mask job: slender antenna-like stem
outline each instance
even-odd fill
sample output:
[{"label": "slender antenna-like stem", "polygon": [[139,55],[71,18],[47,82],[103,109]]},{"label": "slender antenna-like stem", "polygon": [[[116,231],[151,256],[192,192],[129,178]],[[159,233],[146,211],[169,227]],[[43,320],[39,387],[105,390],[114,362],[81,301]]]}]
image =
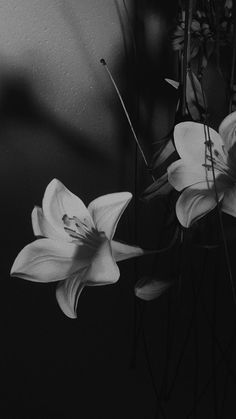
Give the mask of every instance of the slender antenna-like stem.
[{"label": "slender antenna-like stem", "polygon": [[[139,140],[136,134],[132,123],[127,110],[126,105],[125,107],[124,101],[120,93],[116,83],[104,59],[101,59],[100,61],[103,65],[105,68],[114,87],[116,91],[124,111],[130,127],[135,140],[142,157],[146,167],[149,169],[149,165],[146,157]],[[153,179],[154,181],[155,179],[152,175]]]},{"label": "slender antenna-like stem", "polygon": [[193,9],[193,0],[186,0],[185,17],[184,39],[183,60],[183,65],[182,78],[183,76],[182,85],[183,83],[182,88],[183,89],[182,94],[182,116],[185,116],[186,112],[186,99],[187,77],[187,73],[190,62],[190,52],[191,30],[192,17]]}]

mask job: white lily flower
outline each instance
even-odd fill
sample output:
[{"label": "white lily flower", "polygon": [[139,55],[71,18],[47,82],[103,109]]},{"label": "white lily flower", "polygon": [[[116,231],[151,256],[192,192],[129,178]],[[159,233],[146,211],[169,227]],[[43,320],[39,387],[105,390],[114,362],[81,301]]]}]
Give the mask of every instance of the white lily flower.
[{"label": "white lily flower", "polygon": [[218,134],[213,128],[208,128],[202,124],[194,122],[183,122],[176,125],[174,132],[174,137],[175,145],[181,159],[171,164],[168,169],[168,180],[175,189],[182,192],[176,204],[176,213],[180,222],[184,227],[188,227],[216,207],[217,203],[213,179],[212,164],[214,169],[218,199],[222,202],[222,211],[232,216],[236,217],[236,111],[226,117],[220,125]]},{"label": "white lily flower", "polygon": [[11,270],[11,275],[32,281],[41,282],[59,281],[56,292],[56,297],[62,311],[70,318],[76,318],[77,305],[80,294],[85,286],[94,286],[111,284],[118,281],[120,273],[116,262],[143,255],[145,252],[139,247],[128,245],[112,240],[119,220],[132,197],[131,193],[127,192],[115,193],[102,196],[91,202],[87,208],[79,198],[68,190],[59,180],[53,179],[47,187],[43,199],[42,208],[34,207],[32,214],[32,222],[34,234],[41,237],[23,248],[16,258]]}]

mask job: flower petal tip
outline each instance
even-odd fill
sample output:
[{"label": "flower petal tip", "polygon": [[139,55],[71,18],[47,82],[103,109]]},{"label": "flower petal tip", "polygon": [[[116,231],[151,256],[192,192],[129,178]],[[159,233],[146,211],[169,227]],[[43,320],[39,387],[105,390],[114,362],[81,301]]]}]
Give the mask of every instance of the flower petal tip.
[{"label": "flower petal tip", "polygon": [[71,319],[76,319],[77,317],[77,313],[73,310],[72,310],[68,304],[67,300],[66,300],[63,292],[62,292],[60,287],[59,286],[56,290],[56,298],[59,306],[62,311],[66,316],[67,317]]},{"label": "flower petal tip", "polygon": [[145,301],[151,301],[158,298],[159,297],[170,287],[170,281],[158,280],[156,278],[148,277],[144,277],[139,280],[135,286],[134,291],[136,296],[141,299]]}]

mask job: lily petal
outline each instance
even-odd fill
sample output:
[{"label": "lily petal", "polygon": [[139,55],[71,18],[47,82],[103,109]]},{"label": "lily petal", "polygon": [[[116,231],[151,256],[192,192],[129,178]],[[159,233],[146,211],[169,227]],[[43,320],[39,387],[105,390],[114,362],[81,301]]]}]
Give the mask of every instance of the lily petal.
[{"label": "lily petal", "polygon": [[[188,228],[193,223],[201,218],[211,211],[217,205],[216,200],[215,193],[212,182],[212,189],[208,189],[208,183],[203,182],[186,189],[182,192],[176,204],[176,211],[177,217],[179,221],[184,227]],[[219,200],[223,199],[223,192],[219,192]]]},{"label": "lily petal", "polygon": [[112,254],[111,244],[106,238],[98,249],[85,275],[85,279],[84,280],[86,285],[90,286],[94,286],[112,284],[118,281],[120,276],[120,272]]},{"label": "lily petal", "polygon": [[229,188],[226,192],[225,190],[224,198],[222,204],[222,211],[234,217],[236,217],[236,186]]},{"label": "lily petal", "polygon": [[112,251],[113,256],[116,262],[132,258],[141,256],[145,254],[144,250],[137,246],[132,246],[119,242],[113,240],[111,243]]},{"label": "lily petal", "polygon": [[151,184],[144,192],[142,196],[144,200],[148,201],[156,197],[166,195],[170,193],[173,189],[173,186],[169,183],[167,173],[166,171],[165,173]]},{"label": "lily petal", "polygon": [[[205,134],[205,129],[203,124],[189,121],[185,122],[182,122],[176,125],[174,131],[174,140],[177,151],[180,157],[184,160],[190,165],[193,164],[194,166],[201,165],[205,163],[206,150],[206,140],[209,141],[208,135],[207,138]],[[216,150],[222,155],[222,148],[223,142],[219,134],[213,129],[209,128],[210,139],[213,143],[212,147]],[[208,130],[206,127],[206,134]]]},{"label": "lily petal", "polygon": [[35,236],[38,236],[50,238],[56,240],[61,240],[61,236],[57,232],[49,223],[45,217],[41,208],[36,206],[35,206],[33,210],[31,215],[33,231]]},{"label": "lily petal", "polygon": [[14,261],[11,271],[11,276],[19,277],[30,281],[41,282],[50,282],[64,280],[82,268],[89,265],[91,258],[91,250],[84,246],[77,246],[71,243],[61,242],[48,239],[40,239],[31,243],[22,249]]},{"label": "lily petal", "polygon": [[63,218],[66,214],[69,217],[77,217],[80,221],[84,223],[89,227],[94,227],[93,221],[86,207],[82,201],[75,195],[71,192],[57,179],[53,179],[49,184],[46,189],[43,199],[43,212],[46,218],[49,223],[57,232],[62,238],[68,240],[68,234],[64,231],[64,227]]},{"label": "lily petal", "polygon": [[77,306],[79,297],[84,287],[83,278],[85,271],[84,269],[78,273],[65,280],[60,282],[57,287],[56,292],[56,298],[59,305],[61,309],[66,316],[70,318],[77,318]]},{"label": "lily petal", "polygon": [[176,161],[169,166],[167,170],[168,174],[168,180],[171,185],[178,191],[182,190],[189,186],[193,185],[197,183],[206,181],[207,182],[213,180],[212,171],[209,171],[201,165],[195,166],[191,164],[185,162],[185,161],[181,159]]},{"label": "lily petal", "polygon": [[145,277],[143,278],[142,278],[136,283],[135,288],[135,295],[139,298],[146,301],[150,301],[157,298],[163,294],[169,287],[170,286],[170,282],[169,281],[157,280],[154,278],[149,277]]},{"label": "lily petal", "polygon": [[173,87],[177,90],[178,89],[180,84],[179,82],[172,79],[166,78],[164,80]]},{"label": "lily petal", "polygon": [[233,112],[226,116],[219,126],[219,133],[221,136],[225,145],[227,150],[230,150],[232,147],[236,142],[236,112]]},{"label": "lily petal", "polygon": [[105,232],[107,238],[110,240],[113,238],[117,225],[121,216],[126,208],[132,197],[132,194],[128,192],[121,192],[119,193],[114,193],[105,195],[98,198],[94,200],[89,204],[88,209],[94,221],[97,230]]}]

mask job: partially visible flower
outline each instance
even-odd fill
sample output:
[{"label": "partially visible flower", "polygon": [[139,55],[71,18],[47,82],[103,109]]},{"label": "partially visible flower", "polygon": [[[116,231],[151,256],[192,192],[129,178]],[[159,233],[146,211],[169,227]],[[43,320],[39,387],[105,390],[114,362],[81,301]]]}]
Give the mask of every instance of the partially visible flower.
[{"label": "partially visible flower", "polygon": [[156,278],[150,277],[143,277],[136,283],[134,291],[135,291],[135,295],[139,298],[146,301],[150,301],[156,299],[162,295],[170,286],[170,281],[164,280],[157,280]]},{"label": "partially visible flower", "polygon": [[[176,206],[176,214],[181,224],[185,227],[190,227],[192,223],[196,221],[211,211],[217,204],[215,189],[216,186],[218,198],[222,203],[222,211],[232,216],[236,217],[236,111],[226,117],[220,125],[218,134],[213,128],[208,128],[202,124],[194,122],[183,122],[177,125],[174,130],[174,139],[176,148],[181,159],[176,161],[169,166],[168,171],[168,180],[176,190],[183,191],[177,201]],[[214,187],[213,166],[216,180]]]},{"label": "partially visible flower", "polygon": [[11,275],[35,282],[48,282],[59,281],[56,292],[56,297],[62,311],[70,318],[77,318],[76,312],[79,296],[85,286],[95,286],[111,284],[118,281],[120,273],[116,262],[143,255],[144,251],[139,247],[127,245],[113,240],[117,225],[120,218],[132,197],[131,193],[127,192],[115,193],[102,196],[91,202],[87,209],[79,198],[68,190],[59,180],[53,179],[47,187],[43,198],[42,209],[36,206],[32,213],[32,222],[34,234],[39,238],[22,249],[16,258],[11,270]]},{"label": "partially visible flower", "polygon": [[[190,68],[186,75],[186,111],[185,109],[186,114],[189,114],[194,121],[198,121],[202,120],[202,118],[206,113],[206,97],[203,97],[203,93],[200,81],[195,74]],[[171,79],[165,78],[165,81],[177,90],[180,88],[180,83],[176,81]],[[179,107],[179,102],[178,100],[176,112],[178,111]]]},{"label": "partially visible flower", "polygon": [[[203,47],[206,51],[207,57],[213,48],[209,45],[209,41],[212,44],[214,40],[213,33],[210,27],[208,19],[205,13],[198,10],[195,17],[192,19],[191,26],[190,51],[190,55],[191,59],[195,57]],[[185,21],[180,21],[175,30],[173,35],[173,39],[172,43],[173,49],[177,51],[179,50],[183,50],[184,46],[185,28]]]},{"label": "partially visible flower", "polygon": [[142,195],[142,199],[146,200],[144,201],[149,201],[157,197],[168,195],[173,189],[172,185],[168,182],[168,176],[166,171],[163,175],[156,180],[147,188],[145,190]]}]

